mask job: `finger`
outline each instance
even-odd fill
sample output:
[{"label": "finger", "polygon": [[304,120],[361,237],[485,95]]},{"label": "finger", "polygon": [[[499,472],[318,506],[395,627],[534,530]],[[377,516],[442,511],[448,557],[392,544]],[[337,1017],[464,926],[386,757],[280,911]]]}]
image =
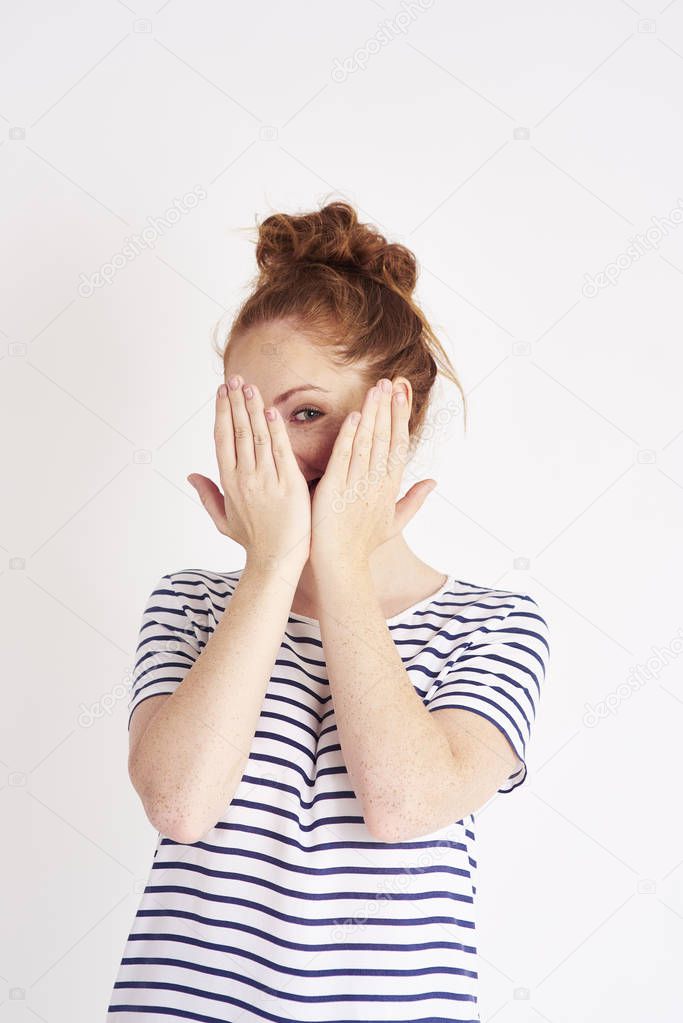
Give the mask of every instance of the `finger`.
[{"label": "finger", "polygon": [[214,435],[219,471],[234,471],[236,467],[236,452],[232,417],[229,400],[223,383],[218,389],[216,397]]},{"label": "finger", "polygon": [[275,414],[272,420],[266,415],[266,421],[270,434],[272,454],[279,482],[293,479],[297,473],[302,475],[292,449],[284,421],[276,408],[272,407],[265,411]]},{"label": "finger", "polygon": [[225,505],[224,498],[220,490],[212,480],[199,474],[193,474],[188,480],[196,491],[203,505],[219,531],[224,532],[228,529],[227,518],[225,514]]},{"label": "finger", "polygon": [[404,496],[396,503],[394,521],[392,529],[392,535],[401,532],[420,509],[424,503],[427,497],[436,486],[436,480],[422,480],[412,486]]},{"label": "finger", "polygon": [[398,492],[409,453],[409,430],[410,408],[405,389],[401,387],[395,391],[391,397],[391,434],[390,449],[388,459],[388,469],[389,477]]},{"label": "finger", "polygon": [[263,475],[267,479],[277,480],[277,474],[273,457],[270,433],[264,413],[263,401],[257,386],[251,383],[244,388],[244,395],[247,412],[250,419],[254,446],[256,471]]},{"label": "finger", "polygon": [[250,419],[245,403],[245,399],[243,391],[244,382],[241,376],[231,378],[237,380],[237,387],[233,389],[229,387],[228,391],[232,415],[237,459],[236,470],[241,473],[248,474],[255,472],[255,456],[253,438]]},{"label": "finger", "polygon": [[329,478],[338,486],[344,490],[347,481],[354,438],[362,414],[355,410],[347,415],[341,426],[334,443],[325,472],[325,478]]},{"label": "finger", "polygon": [[369,458],[372,442],[375,422],[379,400],[379,391],[378,387],[372,387],[367,392],[361,412],[361,419],[355,433],[348,472],[347,485],[352,487],[361,479],[367,480],[369,469]]},{"label": "finger", "polygon": [[379,391],[379,398],[377,406],[371,452],[369,458],[369,472],[376,475],[378,481],[388,474],[388,458],[390,449],[392,420],[392,388],[391,383],[387,378],[383,378],[377,386]]}]

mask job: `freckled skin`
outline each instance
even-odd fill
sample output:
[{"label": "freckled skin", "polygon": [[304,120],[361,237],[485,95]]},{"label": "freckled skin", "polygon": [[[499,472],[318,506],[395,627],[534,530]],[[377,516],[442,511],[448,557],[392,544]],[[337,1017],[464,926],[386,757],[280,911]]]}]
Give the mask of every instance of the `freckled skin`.
[{"label": "freckled skin", "polygon": [[[361,408],[367,392],[377,381],[364,366],[338,366],[329,349],[315,343],[303,333],[281,321],[263,325],[235,338],[228,348],[225,364],[226,377],[235,372],[258,387],[266,407],[279,394],[306,381],[325,388],[328,394],[311,391],[297,393],[279,409],[286,422],[289,439],[299,467],[306,478],[319,475],[326,467],[341,426],[348,413]],[[374,586],[381,604],[389,616],[437,589],[443,574],[419,559],[400,533],[371,553],[370,564]],[[308,561],[302,569],[293,600],[292,610],[317,619],[320,599],[312,566]],[[324,413],[306,424],[294,421],[293,413],[305,406],[313,407]],[[392,383],[406,387],[410,398],[412,394],[410,383],[405,377],[396,377]]]},{"label": "freckled skin", "polygon": [[[493,792],[509,767],[509,750],[495,744],[506,741],[487,723],[477,762],[479,787],[464,790],[455,764],[456,740],[477,735],[478,723],[455,724],[454,710],[429,715],[406,673],[385,620],[438,589],[444,576],[417,558],[399,532],[361,558],[350,557],[346,546],[305,559],[299,552],[270,559],[247,549],[247,562],[238,584],[213,634],[172,696],[162,695],[141,702],[131,718],[129,771],[149,818],[160,832],[183,843],[197,842],[221,818],[241,778],[257,726],[265,692],[291,610],[318,619],[344,758],[371,833],[383,841],[396,841],[409,830],[411,834],[426,833],[459,818]],[[347,412],[360,408],[372,384],[356,366],[339,370],[326,350],[281,322],[254,329],[231,345],[226,361],[226,376],[236,373],[258,388],[266,409],[282,391],[309,381],[328,392],[301,391],[279,409],[298,468],[306,479],[324,472]],[[302,426],[293,418],[298,407],[320,408],[321,420]],[[209,481],[195,473],[205,508]],[[400,377],[395,382],[405,386],[410,401],[410,382]],[[436,721],[447,721],[450,714],[449,732]]]}]

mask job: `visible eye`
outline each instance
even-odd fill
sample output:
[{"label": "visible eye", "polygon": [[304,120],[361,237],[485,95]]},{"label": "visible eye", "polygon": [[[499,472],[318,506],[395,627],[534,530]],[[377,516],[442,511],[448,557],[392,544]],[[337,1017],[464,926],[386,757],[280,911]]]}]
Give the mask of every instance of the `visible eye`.
[{"label": "visible eye", "polygon": [[[323,414],[320,410],[310,407],[304,407],[293,413],[295,417],[305,412],[309,412],[316,413],[316,417]],[[300,423],[309,423],[315,421],[314,419],[306,419],[302,420],[296,420]]]}]

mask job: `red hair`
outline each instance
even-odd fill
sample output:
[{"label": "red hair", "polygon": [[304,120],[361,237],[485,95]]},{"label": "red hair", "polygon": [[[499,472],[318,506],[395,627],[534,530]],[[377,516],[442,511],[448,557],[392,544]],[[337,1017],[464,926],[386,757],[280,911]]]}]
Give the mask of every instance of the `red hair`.
[{"label": "red hair", "polygon": [[259,270],[250,292],[234,319],[221,354],[224,363],[231,339],[260,324],[284,319],[315,341],[328,347],[331,355],[341,366],[362,363],[369,385],[381,377],[404,376],[411,382],[413,397],[409,427],[412,441],[419,436],[428,408],[429,396],[438,372],[454,383],[462,395],[466,421],[465,395],[447,354],[412,296],[419,274],[415,255],[403,245],[389,242],[371,225],[359,222],[356,211],[348,202],[334,201],[318,210],[299,215],[276,213],[265,218],[258,227],[256,259]]}]

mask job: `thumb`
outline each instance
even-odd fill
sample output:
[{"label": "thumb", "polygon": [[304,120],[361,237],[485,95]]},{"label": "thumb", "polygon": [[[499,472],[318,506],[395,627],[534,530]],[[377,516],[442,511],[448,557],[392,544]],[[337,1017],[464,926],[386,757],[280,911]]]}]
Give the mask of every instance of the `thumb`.
[{"label": "thumb", "polygon": [[206,510],[219,530],[225,533],[227,526],[227,520],[225,512],[225,503],[224,498],[220,490],[212,480],[200,474],[191,474],[187,476],[187,481],[193,486]]},{"label": "thumb", "polygon": [[428,479],[416,482],[403,497],[396,503],[395,510],[394,529],[395,533],[401,532],[419,510],[428,496],[437,486],[436,480]]}]

